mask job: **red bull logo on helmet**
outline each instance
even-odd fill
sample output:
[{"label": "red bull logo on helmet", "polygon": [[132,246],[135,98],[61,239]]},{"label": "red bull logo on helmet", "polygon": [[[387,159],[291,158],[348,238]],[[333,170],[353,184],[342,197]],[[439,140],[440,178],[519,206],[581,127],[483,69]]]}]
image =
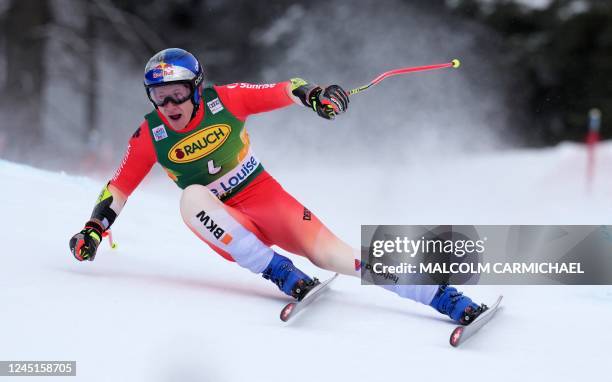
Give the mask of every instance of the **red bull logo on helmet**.
[{"label": "red bull logo on helmet", "polygon": [[159,63],[154,69],[152,76],[154,79],[161,78],[168,76],[172,76],[174,73],[173,66],[164,62]]},{"label": "red bull logo on helmet", "polygon": [[[170,64],[165,62],[161,62],[151,69],[150,74],[151,78],[155,80],[163,79],[164,82],[169,81],[189,81],[194,80],[196,74],[187,68],[185,67]],[[195,79],[195,87],[202,81],[202,74]]]}]

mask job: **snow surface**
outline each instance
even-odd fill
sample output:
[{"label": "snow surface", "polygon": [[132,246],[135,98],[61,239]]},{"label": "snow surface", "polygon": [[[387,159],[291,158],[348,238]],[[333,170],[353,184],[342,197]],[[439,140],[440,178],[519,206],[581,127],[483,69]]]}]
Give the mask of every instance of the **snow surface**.
[{"label": "snow surface", "polygon": [[[150,180],[134,193],[112,230],[120,246],[113,252],[104,242],[94,262],[77,263],[68,252],[68,240],[84,223],[104,181],[48,172],[0,160],[3,201],[1,205],[3,254],[0,260],[0,360],[77,360],[77,377],[53,378],[57,381],[283,381],[449,380],[493,377],[496,381],[591,380],[608,374],[608,350],[612,337],[606,329],[612,313],[612,289],[607,286],[470,286],[463,288],[474,299],[491,303],[499,293],[504,293],[504,308],[486,328],[459,349],[450,348],[447,339],[454,325],[429,307],[401,299],[375,286],[361,286],[357,279],[343,277],[303,316],[287,326],[277,316],[288,299],[272,284],[217,256],[182,224],[178,210],[179,190],[166,181]],[[344,239],[358,246],[359,224],[609,224],[612,211],[612,183],[606,175],[612,170],[612,144],[602,145],[598,153],[598,174],[591,194],[585,193],[585,152],[582,146],[566,144],[553,149],[513,151],[455,159],[429,160],[397,168],[357,165],[350,170],[330,167],[291,169],[271,163],[267,168],[300,200],[307,205]],[[296,261],[305,270],[321,278],[330,276],[299,257]]]}]

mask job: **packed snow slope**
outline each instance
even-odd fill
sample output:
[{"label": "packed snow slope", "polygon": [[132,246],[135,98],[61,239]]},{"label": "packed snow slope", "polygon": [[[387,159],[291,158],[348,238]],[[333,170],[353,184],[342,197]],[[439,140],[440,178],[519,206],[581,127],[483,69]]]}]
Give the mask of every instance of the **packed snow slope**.
[{"label": "packed snow slope", "polygon": [[[217,256],[185,227],[178,212],[179,190],[168,180],[150,180],[134,193],[112,230],[119,247],[113,251],[104,242],[94,262],[79,263],[69,254],[68,241],[87,219],[103,181],[48,172],[0,160],[2,184],[0,282],[0,360],[77,360],[77,377],[53,378],[70,381],[386,381],[452,380],[470,378],[493,378],[497,381],[592,380],[608,373],[612,288],[605,286],[471,286],[462,288],[477,301],[490,302],[500,293],[505,295],[504,308],[493,321],[463,347],[454,350],[447,343],[453,324],[430,308],[400,298],[374,286],[361,286],[357,279],[342,277],[320,301],[290,325],[281,324],[277,314],[288,299],[267,281]],[[597,174],[590,194],[585,192],[585,151],[580,145],[563,145],[554,149],[516,151],[451,160],[431,159],[401,167],[355,165],[353,169],[328,167],[283,169],[270,163],[267,168],[296,196],[348,242],[359,245],[359,224],[610,224],[612,215],[612,146],[608,144],[599,148]],[[330,276],[299,257],[298,265],[319,278]]]}]

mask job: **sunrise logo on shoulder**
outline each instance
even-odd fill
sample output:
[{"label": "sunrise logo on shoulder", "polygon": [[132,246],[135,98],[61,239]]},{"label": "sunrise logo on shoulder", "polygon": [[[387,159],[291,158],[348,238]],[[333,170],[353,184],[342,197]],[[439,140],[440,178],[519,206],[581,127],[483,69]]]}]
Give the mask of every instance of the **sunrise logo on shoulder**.
[{"label": "sunrise logo on shoulder", "polygon": [[177,143],[171,148],[168,154],[169,160],[175,163],[187,163],[195,161],[208,155],[218,149],[228,139],[231,132],[231,126],[224,124],[217,124],[206,128],[188,136]]}]

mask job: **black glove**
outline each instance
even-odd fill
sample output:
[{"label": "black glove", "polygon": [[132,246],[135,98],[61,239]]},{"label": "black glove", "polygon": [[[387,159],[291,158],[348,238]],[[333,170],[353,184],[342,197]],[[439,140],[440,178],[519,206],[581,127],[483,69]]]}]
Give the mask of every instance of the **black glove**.
[{"label": "black glove", "polygon": [[292,93],[301,100],[304,105],[313,109],[320,116],[326,119],[334,119],[338,114],[343,113],[347,110],[349,102],[349,98],[346,92],[338,85],[331,85],[323,89],[319,86],[308,83],[300,78],[291,79],[292,85]]},{"label": "black glove", "polygon": [[69,244],[70,249],[73,255],[77,260],[82,261],[86,260],[93,261],[95,257],[97,249],[101,241],[104,230],[100,223],[94,220],[90,220],[85,224],[85,228],[71,238]]}]

